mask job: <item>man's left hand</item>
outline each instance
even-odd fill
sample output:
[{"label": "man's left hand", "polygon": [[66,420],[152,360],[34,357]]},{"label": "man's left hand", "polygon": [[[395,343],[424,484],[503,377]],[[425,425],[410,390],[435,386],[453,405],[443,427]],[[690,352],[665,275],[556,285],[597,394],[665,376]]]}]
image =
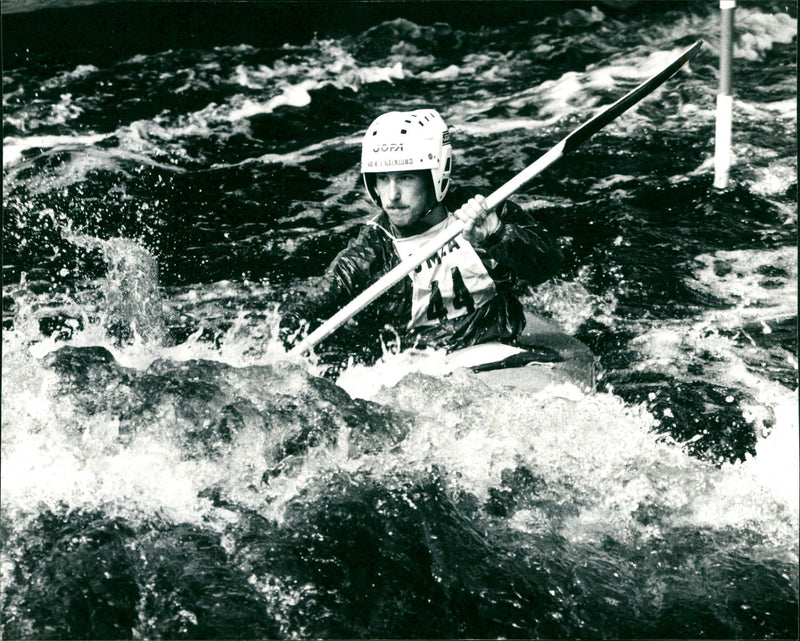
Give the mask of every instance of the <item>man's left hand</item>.
[{"label": "man's left hand", "polygon": [[495,212],[487,209],[485,198],[479,195],[470,199],[460,208],[453,215],[464,224],[464,229],[462,234],[467,241],[474,245],[480,245],[490,236],[498,231],[502,224]]}]

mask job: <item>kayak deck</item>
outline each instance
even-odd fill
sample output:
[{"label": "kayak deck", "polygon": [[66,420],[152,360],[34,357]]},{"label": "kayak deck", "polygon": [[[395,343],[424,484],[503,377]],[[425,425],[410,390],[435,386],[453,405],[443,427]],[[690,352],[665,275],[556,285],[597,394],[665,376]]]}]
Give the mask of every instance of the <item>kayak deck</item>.
[{"label": "kayak deck", "polygon": [[586,391],[594,391],[598,372],[596,358],[589,348],[578,340],[562,332],[555,323],[529,313],[526,316],[526,326],[516,345],[507,345],[500,343],[487,343],[459,350],[449,355],[448,362],[452,369],[467,368],[473,371],[477,377],[489,387],[501,389],[512,389],[529,392],[539,391],[549,385],[571,383]]}]

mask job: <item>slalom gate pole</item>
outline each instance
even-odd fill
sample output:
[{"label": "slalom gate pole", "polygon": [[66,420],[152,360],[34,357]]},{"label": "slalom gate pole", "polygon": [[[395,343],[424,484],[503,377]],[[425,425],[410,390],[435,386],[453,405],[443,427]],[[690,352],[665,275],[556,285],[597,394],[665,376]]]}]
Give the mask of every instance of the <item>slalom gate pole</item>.
[{"label": "slalom gate pole", "polygon": [[731,149],[732,131],[732,58],[734,14],[736,4],[735,0],[720,0],[721,19],[720,65],[719,74],[719,92],[717,98],[715,145],[715,168],[714,187],[720,189],[726,189],[729,183],[729,176],[732,159]]}]

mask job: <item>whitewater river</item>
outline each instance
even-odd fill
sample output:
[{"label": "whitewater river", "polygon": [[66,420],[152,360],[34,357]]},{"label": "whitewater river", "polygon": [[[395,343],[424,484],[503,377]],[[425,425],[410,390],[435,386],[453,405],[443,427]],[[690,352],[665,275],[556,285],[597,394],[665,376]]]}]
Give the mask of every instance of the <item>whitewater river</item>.
[{"label": "whitewater river", "polygon": [[[298,5],[278,3],[111,3],[43,8],[18,0],[3,7],[3,297],[0,630],[3,639],[249,638],[798,638],[797,197],[797,3],[737,2],[731,183],[725,190],[712,187],[720,14],[717,2],[366,3]],[[466,371],[437,376],[441,353],[415,358],[383,349],[391,332],[360,319],[323,342],[315,359],[288,358],[277,336],[277,304],[314,280],[374,211],[359,188],[360,139],[368,123],[385,110],[436,106],[450,126],[455,148],[453,180],[490,192],[701,38],[701,54],[664,85],[513,196],[558,238],[566,260],[560,275],[523,295],[526,309],[551,318],[594,350],[603,371],[595,394],[565,384],[536,394],[489,390]]]}]

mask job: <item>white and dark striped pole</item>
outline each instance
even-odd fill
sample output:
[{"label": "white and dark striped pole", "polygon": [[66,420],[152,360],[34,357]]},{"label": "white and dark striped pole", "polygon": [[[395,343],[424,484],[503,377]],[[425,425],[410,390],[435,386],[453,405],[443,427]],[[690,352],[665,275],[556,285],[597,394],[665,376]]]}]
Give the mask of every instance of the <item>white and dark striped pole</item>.
[{"label": "white and dark striped pole", "polygon": [[720,0],[721,19],[720,63],[719,76],[719,92],[717,98],[715,149],[715,169],[714,188],[727,189],[732,159],[731,152],[732,126],[732,61],[733,39],[734,12],[736,5],[735,0]]}]

